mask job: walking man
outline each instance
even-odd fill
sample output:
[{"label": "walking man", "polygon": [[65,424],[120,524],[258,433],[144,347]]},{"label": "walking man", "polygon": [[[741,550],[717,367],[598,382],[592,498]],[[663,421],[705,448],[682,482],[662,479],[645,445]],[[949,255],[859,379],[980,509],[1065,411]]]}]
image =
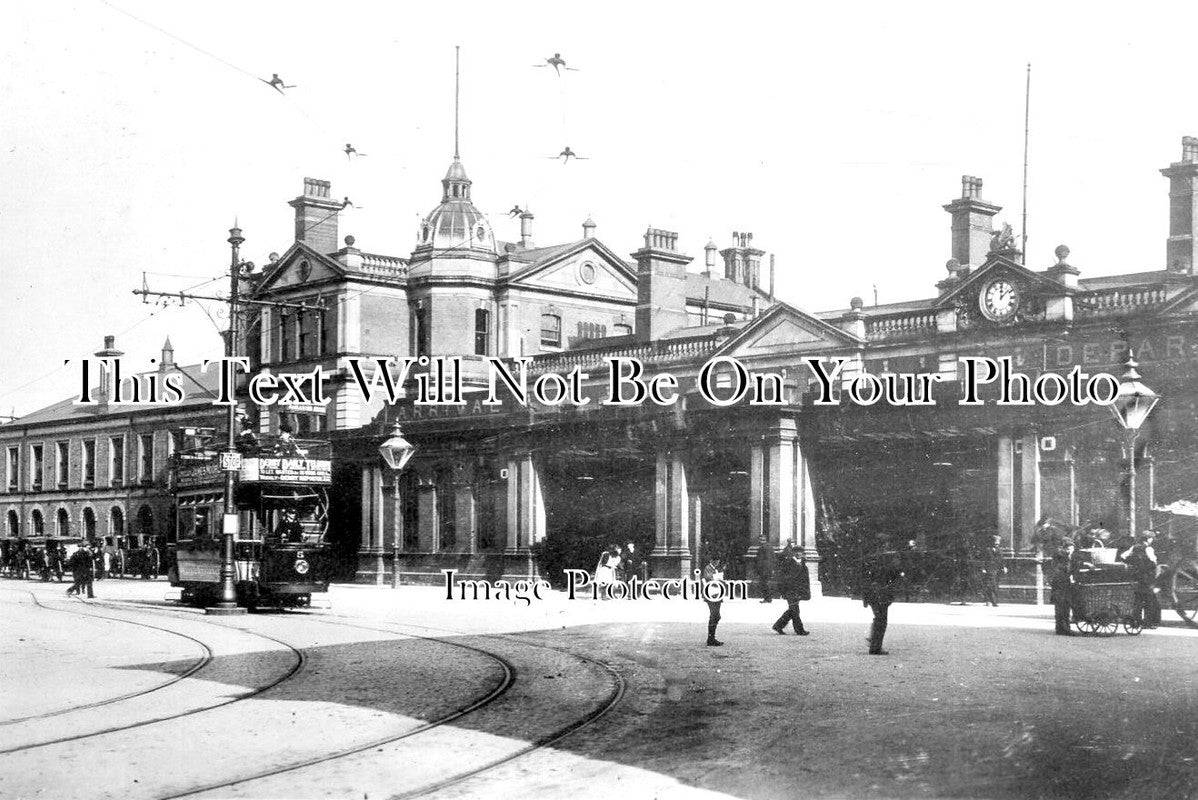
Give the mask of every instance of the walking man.
[{"label": "walking man", "polygon": [[1137,538],[1137,542],[1132,548],[1121,554],[1131,573],[1135,585],[1134,592],[1135,610],[1136,617],[1145,628],[1153,629],[1159,627],[1161,610],[1154,591],[1158,562],[1153,546],[1155,531],[1145,530]]},{"label": "walking man", "polygon": [[984,602],[994,607],[998,606],[999,575],[1004,571],[1001,543],[1001,538],[998,534],[990,538],[990,543],[984,548],[983,557],[984,562],[983,569],[983,598]]},{"label": "walking man", "polygon": [[888,610],[894,599],[902,579],[902,572],[898,569],[894,559],[895,553],[879,552],[868,559],[864,565],[864,578],[862,590],[863,605],[869,607],[874,614],[870,634],[867,640],[869,644],[869,655],[887,655],[888,651],[884,650],[882,646],[888,623]]},{"label": "walking man", "polygon": [[811,595],[809,570],[802,550],[793,550],[790,557],[782,561],[779,567],[778,576],[780,594],[787,603],[787,609],[771,627],[778,635],[783,635],[785,627],[788,622],[792,624],[795,634],[802,636],[809,635],[802,622],[799,609],[799,601],[810,600]]},{"label": "walking man", "polygon": [[94,574],[94,564],[93,555],[87,545],[83,545],[75,550],[68,562],[73,578],[73,585],[65,591],[68,596],[74,594],[79,596],[86,587],[88,598],[94,598],[93,582]]},{"label": "walking man", "polygon": [[771,584],[774,579],[775,571],[775,552],[767,537],[763,534],[759,539],[758,549],[756,559],[756,569],[761,586],[762,598],[761,603],[771,603],[773,598]]}]

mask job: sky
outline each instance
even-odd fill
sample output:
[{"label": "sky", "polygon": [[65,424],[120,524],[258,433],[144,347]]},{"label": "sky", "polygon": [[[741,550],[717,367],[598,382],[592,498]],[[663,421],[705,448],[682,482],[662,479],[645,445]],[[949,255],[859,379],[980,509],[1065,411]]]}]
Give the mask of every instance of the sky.
[{"label": "sky", "polygon": [[[517,3],[223,2],[165,4],[139,0],[48,1],[7,8],[0,43],[0,412],[22,414],[71,395],[78,381],[77,364],[113,333],[133,369],[147,368],[168,335],[180,363],[218,357],[225,320],[220,304],[145,305],[132,289],[224,291],[229,229],[236,218],[246,238],[241,255],[262,265],[293,242],[293,199],[307,176],[332,180],[334,196],[353,199],[339,230],[367,253],[409,255],[421,218],[436,205],[453,151],[454,52],[461,47],[460,148],[476,202],[503,240],[518,240],[518,223],[506,213],[516,203],[535,212],[534,238],[539,245],[573,241],[588,215],[598,223],[597,236],[619,254],[632,253],[648,226],[674,230],[698,272],[707,240],[726,248],[734,231],[751,231],[756,246],[776,256],[778,297],[809,312],[847,307],[852,296],[889,302],[932,296],[951,252],[946,203],[958,196],[963,173],[984,179],[983,198],[1004,208],[997,219],[1020,231],[1027,63],[1031,63],[1027,264],[1035,270],[1051,266],[1056,245],[1067,244],[1083,277],[1164,268],[1168,215],[1167,183],[1158,170],[1179,159],[1181,136],[1198,133],[1191,53],[1198,3],[1156,3],[1141,10],[1115,3]],[[558,52],[576,72],[534,67]],[[274,72],[296,87],[280,94],[264,83]],[[566,146],[587,159],[563,164],[552,157]],[[341,151],[348,142],[365,156],[351,160]]]}]

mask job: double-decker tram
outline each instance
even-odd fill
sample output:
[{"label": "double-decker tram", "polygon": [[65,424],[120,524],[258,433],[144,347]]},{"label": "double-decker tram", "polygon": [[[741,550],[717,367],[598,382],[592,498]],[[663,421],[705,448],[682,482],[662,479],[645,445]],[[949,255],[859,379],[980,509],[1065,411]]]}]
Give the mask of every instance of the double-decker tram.
[{"label": "double-decker tram", "polygon": [[[331,454],[329,442],[278,438],[242,446],[240,456],[230,467],[236,467],[235,501],[239,520],[234,546],[235,582],[239,605],[248,606],[300,607],[310,605],[312,594],[326,592],[331,572],[331,554],[325,540],[328,527],[328,491],[331,484]],[[220,459],[231,457],[215,447],[202,445],[176,452],[171,469],[177,515],[174,541],[168,544],[170,585],[181,588],[183,602],[208,606],[218,598],[223,534],[225,472]]]}]

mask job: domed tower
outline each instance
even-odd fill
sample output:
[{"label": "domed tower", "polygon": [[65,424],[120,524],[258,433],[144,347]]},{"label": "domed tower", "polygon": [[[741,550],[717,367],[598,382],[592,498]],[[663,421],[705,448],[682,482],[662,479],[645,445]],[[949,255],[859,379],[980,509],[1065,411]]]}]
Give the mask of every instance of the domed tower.
[{"label": "domed tower", "polygon": [[[494,285],[497,279],[498,257],[494,235],[489,221],[472,203],[472,184],[460,160],[458,146],[457,97],[455,92],[455,136],[453,160],[443,180],[441,201],[422,221],[417,232],[417,243],[409,261],[408,288],[411,324],[410,337],[412,354],[434,356],[486,356],[495,354],[497,337]],[[480,378],[467,368],[463,377],[468,383]],[[479,359],[471,361],[471,366],[482,367]]]},{"label": "domed tower", "polygon": [[471,191],[472,183],[456,154],[454,159],[442,181],[443,191],[442,201],[423,219],[417,237],[417,245],[413,255],[413,269],[418,262],[435,258],[439,251],[451,251],[455,253],[476,252],[494,262],[496,254],[495,240],[489,223],[485,217],[471,202]]}]

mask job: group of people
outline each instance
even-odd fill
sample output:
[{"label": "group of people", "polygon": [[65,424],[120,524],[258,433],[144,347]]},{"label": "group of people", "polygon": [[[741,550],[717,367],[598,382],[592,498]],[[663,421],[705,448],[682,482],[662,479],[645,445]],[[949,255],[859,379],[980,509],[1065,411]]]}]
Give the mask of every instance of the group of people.
[{"label": "group of people", "polygon": [[161,574],[162,557],[160,552],[151,541],[142,546],[129,549],[122,547],[100,547],[91,542],[80,545],[68,556],[66,544],[59,542],[42,547],[22,542],[5,554],[2,571],[5,576],[21,579],[39,578],[46,583],[52,580],[63,581],[65,573],[71,569],[70,562],[75,553],[86,551],[92,560],[92,579],[110,577],[139,576],[143,579],[152,579]]},{"label": "group of people", "polygon": [[[802,620],[799,603],[811,599],[811,580],[804,550],[790,539],[780,553],[776,553],[766,537],[761,536],[755,561],[759,585],[763,595],[761,603],[772,604],[775,588],[788,607],[770,627],[774,633],[784,636],[789,623],[797,636],[810,635]],[[888,655],[882,646],[888,623],[888,610],[902,586],[903,572],[894,554],[881,550],[862,561],[857,593],[864,605],[874,613],[868,641],[870,655]],[[707,646],[723,646],[716,636],[717,626],[721,619],[721,602],[706,601],[709,607]],[[712,554],[702,570],[702,582],[722,581],[725,561],[722,555]]]},{"label": "group of people", "polygon": [[[1075,635],[1070,626],[1076,604],[1080,571],[1094,567],[1082,552],[1094,548],[1106,548],[1110,535],[1105,529],[1097,528],[1083,534],[1080,551],[1072,538],[1064,538],[1052,558],[1051,597],[1054,606],[1055,634],[1067,636]],[[1123,563],[1133,584],[1134,617],[1143,627],[1151,629],[1160,626],[1161,610],[1155,591],[1155,584],[1160,567],[1153,545],[1156,533],[1146,529],[1130,543],[1126,539],[1115,547],[1117,561]]]},{"label": "group of people", "polygon": [[[612,543],[601,553],[595,570],[595,583],[601,587],[617,582],[625,582],[637,577],[643,580],[647,579],[647,562],[637,553],[635,542],[628,542],[623,545]],[[606,597],[606,592],[601,591],[601,596]]]}]

